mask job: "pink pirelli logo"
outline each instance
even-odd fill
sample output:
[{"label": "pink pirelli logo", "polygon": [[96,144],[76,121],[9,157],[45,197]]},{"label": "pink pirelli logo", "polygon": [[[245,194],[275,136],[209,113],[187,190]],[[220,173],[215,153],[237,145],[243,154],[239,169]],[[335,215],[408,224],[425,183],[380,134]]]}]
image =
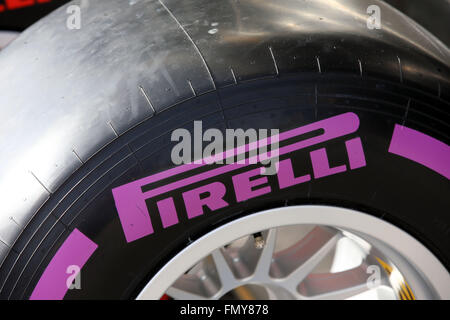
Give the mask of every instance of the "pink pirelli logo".
[{"label": "pink pirelli logo", "polygon": [[[245,163],[240,162],[222,165],[188,177],[184,176],[178,180],[170,182],[147,191],[142,191],[142,187],[205,166],[212,161],[207,160],[190,164],[185,164],[129,183],[118,187],[112,190],[117,210],[127,242],[131,242],[154,233],[154,230],[147,207],[146,200],[184,188],[196,183],[244,168],[256,163],[250,156]],[[232,176],[233,190],[228,190],[223,182],[217,181],[186,191],[181,192],[188,219],[194,218],[204,214],[203,207],[207,206],[210,210],[215,211],[231,205],[223,199],[227,192],[234,192],[236,202],[242,202],[271,192],[272,188],[268,183],[268,177],[261,174],[262,167],[254,169],[255,164],[251,169]],[[314,132],[318,134],[300,141],[280,147],[276,153],[276,157],[284,155],[356,132],[359,127],[359,119],[356,114],[349,112],[300,127],[281,133],[276,137],[270,137],[233,150],[234,154],[247,151],[266,146],[274,139],[280,142]],[[317,179],[347,171],[347,163],[334,167],[330,167],[325,147],[310,152],[310,156],[313,172],[299,177],[294,177],[291,159],[285,159],[277,163],[277,176],[279,188],[286,188],[309,181],[313,178]],[[362,145],[360,138],[356,137],[346,141],[345,146],[348,156],[348,166],[350,170],[364,167],[366,163]],[[158,201],[157,205],[163,228],[167,228],[179,222],[177,211],[172,197],[168,197]],[[225,158],[231,152],[229,150],[214,156],[218,158]]]}]

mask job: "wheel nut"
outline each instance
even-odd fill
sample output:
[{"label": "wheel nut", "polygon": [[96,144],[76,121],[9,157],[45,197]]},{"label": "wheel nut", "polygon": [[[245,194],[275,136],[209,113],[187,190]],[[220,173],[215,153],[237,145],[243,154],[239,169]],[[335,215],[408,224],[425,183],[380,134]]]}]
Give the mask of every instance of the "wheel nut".
[{"label": "wheel nut", "polygon": [[260,232],[253,235],[254,239],[255,248],[258,249],[263,249],[265,245],[265,241],[261,233]]}]

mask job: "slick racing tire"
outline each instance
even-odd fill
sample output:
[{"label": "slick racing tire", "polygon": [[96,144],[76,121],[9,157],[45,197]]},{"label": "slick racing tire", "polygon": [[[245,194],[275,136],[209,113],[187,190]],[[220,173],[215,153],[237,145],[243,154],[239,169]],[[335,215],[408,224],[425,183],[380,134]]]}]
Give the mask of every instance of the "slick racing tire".
[{"label": "slick racing tire", "polygon": [[[139,1],[99,0],[90,2],[71,1],[31,27],[0,53],[1,158],[0,175],[0,298],[5,299],[64,299],[223,298],[239,287],[259,284],[248,265],[241,269],[226,252],[239,246],[229,244],[243,237],[253,245],[246,257],[261,256],[275,242],[269,231],[278,228],[278,239],[288,232],[283,229],[296,224],[319,227],[307,235],[311,251],[295,245],[274,254],[262,283],[273,280],[271,294],[279,298],[313,298],[331,290],[339,281],[326,282],[313,263],[298,286],[273,289],[292,272],[296,256],[310,263],[336,233],[361,245],[372,260],[362,272],[368,277],[369,265],[376,265],[389,275],[398,272],[404,278],[394,291],[394,298],[449,299],[450,237],[449,196],[450,161],[449,136],[449,49],[413,21],[381,1],[279,1],[143,0]],[[278,141],[279,147],[266,154],[277,169],[269,175],[261,162],[205,164],[204,152],[212,141],[201,135],[210,129],[226,138],[227,129],[280,132],[268,139],[258,135],[258,146]],[[181,142],[173,138],[174,131],[189,133],[194,163],[175,163],[172,155]],[[212,254],[217,271],[195,266]],[[381,26],[371,25],[370,9],[381,11]],[[80,8],[80,28],[67,22],[77,18],[68,6]],[[176,284],[197,281],[195,293]],[[329,278],[347,272],[334,263]],[[246,139],[247,161],[257,142]],[[228,278],[216,267],[226,259]],[[352,294],[322,296],[336,299]]]}]

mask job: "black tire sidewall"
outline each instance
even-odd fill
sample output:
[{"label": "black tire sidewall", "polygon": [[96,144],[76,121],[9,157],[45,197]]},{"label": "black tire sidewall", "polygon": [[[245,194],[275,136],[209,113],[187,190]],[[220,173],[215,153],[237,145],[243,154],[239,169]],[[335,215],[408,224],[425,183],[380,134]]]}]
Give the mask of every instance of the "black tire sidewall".
[{"label": "black tire sidewall", "polygon": [[[27,285],[17,287],[15,291],[28,298],[53,254],[75,227],[99,246],[82,270],[82,290],[69,290],[65,299],[111,299],[135,297],[147,282],[171,257],[204,234],[232,220],[266,209],[290,205],[323,204],[359,210],[387,221],[403,229],[421,242],[435,254],[446,267],[450,266],[449,218],[446,213],[450,205],[448,179],[424,166],[388,152],[395,124],[401,124],[448,143],[441,124],[433,127],[434,115],[421,113],[416,105],[431,105],[440,112],[446,103],[421,91],[398,84],[380,80],[349,75],[304,75],[259,80],[227,87],[173,107],[167,113],[148,120],[123,135],[120,140],[123,146],[133,150],[133,158],[139,161],[127,162],[116,160],[124,166],[119,177],[111,173],[97,186],[91,187],[94,198],[87,193],[84,206],[72,206],[73,213],[64,222],[70,227],[52,244],[50,252],[41,258],[42,262]],[[309,152],[325,147],[331,166],[348,164],[344,141],[357,137],[361,138],[367,164],[364,167],[317,179],[285,189],[280,190],[275,176],[267,176],[272,192],[238,204],[233,193],[231,176],[248,168],[206,180],[190,186],[186,190],[216,181],[223,183],[228,190],[224,200],[230,203],[228,207],[212,212],[206,208],[204,215],[188,220],[183,207],[180,189],[168,194],[174,197],[180,223],[166,229],[162,227],[157,211],[149,210],[154,229],[153,234],[130,243],[126,242],[111,192],[113,188],[172,167],[170,152],[175,143],[170,141],[170,133],[181,126],[192,131],[193,120],[202,120],[204,128],[277,129],[281,132],[348,112],[353,112],[358,116],[360,123],[359,129],[350,135],[315,145],[289,155],[295,165],[294,172],[298,175],[312,173]],[[158,122],[161,128],[156,138],[149,139],[147,134]]]}]

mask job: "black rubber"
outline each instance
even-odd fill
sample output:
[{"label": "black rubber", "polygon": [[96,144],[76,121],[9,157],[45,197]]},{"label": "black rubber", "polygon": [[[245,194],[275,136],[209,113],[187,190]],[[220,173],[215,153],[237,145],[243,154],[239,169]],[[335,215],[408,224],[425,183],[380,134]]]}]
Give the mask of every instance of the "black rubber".
[{"label": "black rubber", "polygon": [[[387,152],[394,124],[399,123],[415,129],[448,143],[448,103],[425,92],[397,83],[355,75],[303,74],[299,76],[278,77],[239,84],[193,99],[139,125],[117,139],[88,162],[44,205],[14,246],[22,253],[8,275],[2,290],[2,297],[16,299],[28,297],[53,254],[73,228],[77,228],[100,246],[83,270],[83,290],[70,290],[66,298],[88,299],[93,298],[132,298],[146,279],[176,252],[204,233],[232,219],[263,209],[294,204],[320,203],[358,209],[390,221],[421,240],[449,267],[450,248],[445,227],[450,222],[446,210],[450,204],[447,179],[425,167]],[[362,122],[358,134],[362,139],[367,161],[367,167],[314,181],[280,192],[276,192],[189,221],[180,214],[180,224],[163,231],[157,216],[151,216],[156,233],[128,245],[125,241],[111,193],[112,188],[170,167],[170,133],[179,126],[191,129],[193,120],[202,120],[205,128],[279,128],[283,131],[349,111],[356,113]],[[339,163],[345,158],[342,142],[335,141],[326,145],[330,160]],[[13,258],[11,255],[2,269],[3,280]],[[300,162],[306,163],[307,150],[296,155]],[[229,175],[219,179],[229,186]],[[270,177],[271,185],[276,188],[274,177]],[[225,199],[232,204],[234,199]]]}]

